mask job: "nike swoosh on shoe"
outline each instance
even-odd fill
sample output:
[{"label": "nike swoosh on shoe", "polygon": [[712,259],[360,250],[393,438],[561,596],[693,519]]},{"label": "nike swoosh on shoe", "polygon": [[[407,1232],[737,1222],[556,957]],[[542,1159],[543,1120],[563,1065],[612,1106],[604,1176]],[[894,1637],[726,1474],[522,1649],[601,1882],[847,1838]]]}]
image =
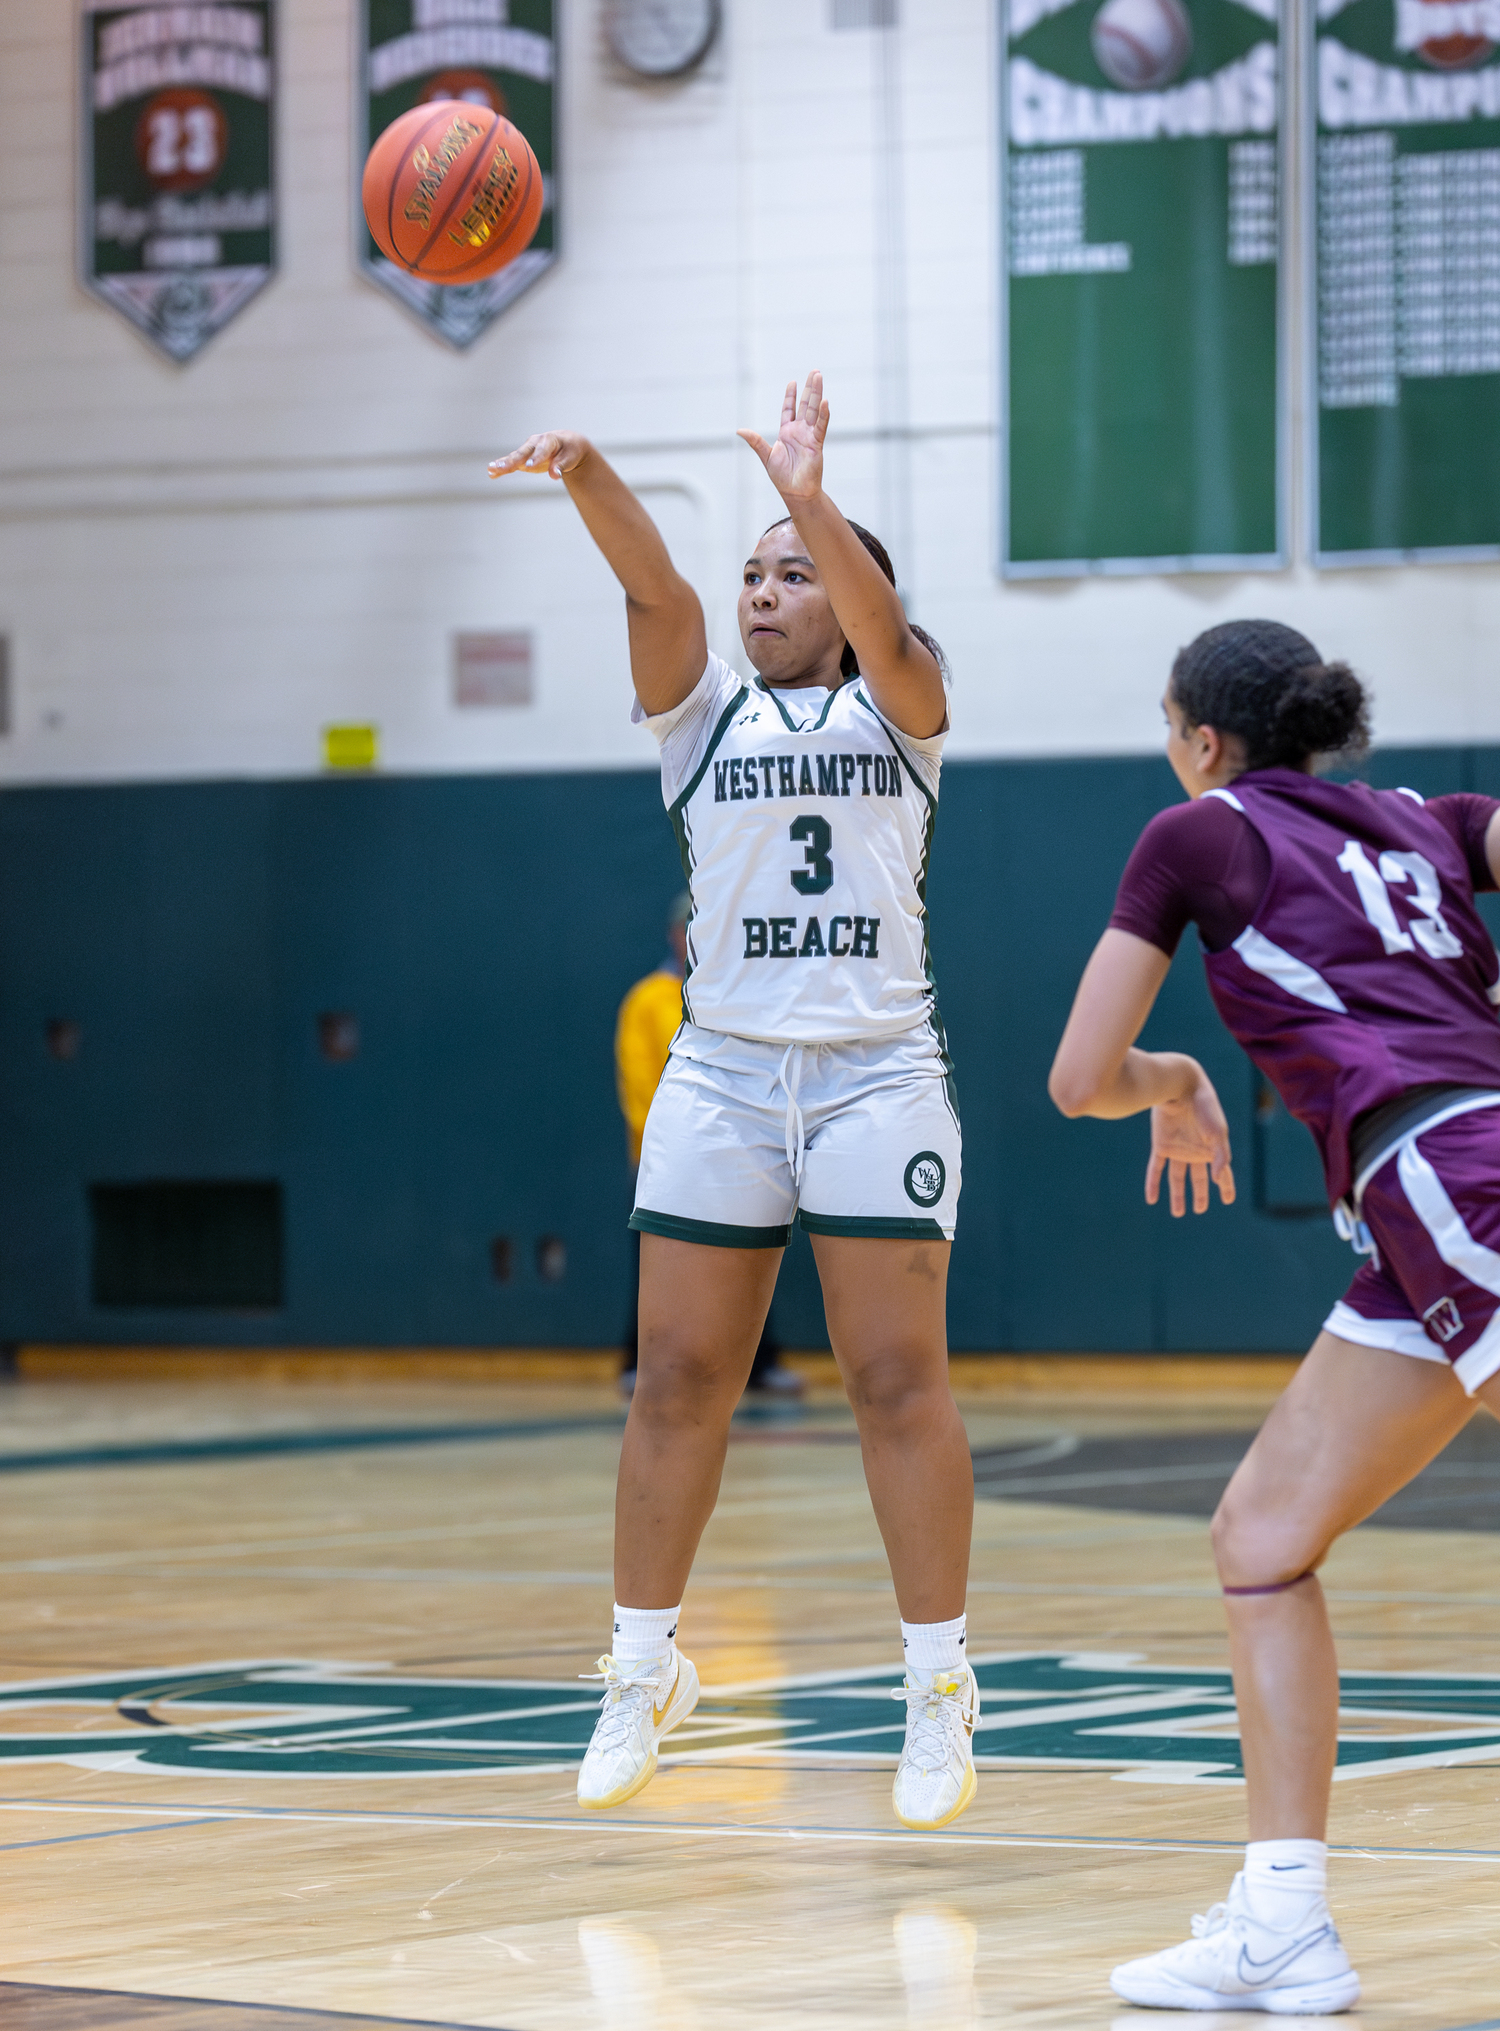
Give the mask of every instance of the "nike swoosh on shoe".
[{"label": "nike swoosh on shoe", "polygon": [[1311,1947],[1335,1935],[1331,1926],[1325,1925],[1314,1932],[1295,1941],[1280,1953],[1263,1962],[1254,1961],[1243,1943],[1240,1951],[1238,1971],[1240,1979],[1251,1985],[1262,1984],[1282,1972]]}]

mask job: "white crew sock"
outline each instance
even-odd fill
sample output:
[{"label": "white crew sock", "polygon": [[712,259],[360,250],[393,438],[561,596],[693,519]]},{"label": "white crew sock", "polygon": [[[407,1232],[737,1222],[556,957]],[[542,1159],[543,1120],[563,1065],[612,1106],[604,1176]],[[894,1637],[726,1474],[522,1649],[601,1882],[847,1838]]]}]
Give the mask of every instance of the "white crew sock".
[{"label": "white crew sock", "polygon": [[676,1632],[681,1610],[680,1605],[662,1609],[640,1609],[623,1607],[617,1602],[614,1607],[611,1654],[617,1661],[634,1662],[664,1657]]},{"label": "white crew sock", "polygon": [[1247,1904],[1257,1920],[1276,1930],[1294,1930],[1327,1901],[1327,1843],[1307,1838],[1251,1842],[1247,1845],[1244,1869],[1244,1887]]},{"label": "white crew sock", "polygon": [[901,1623],[905,1661],[909,1672],[927,1679],[936,1671],[961,1671],[965,1662],[966,1614],[951,1620],[931,1623]]}]

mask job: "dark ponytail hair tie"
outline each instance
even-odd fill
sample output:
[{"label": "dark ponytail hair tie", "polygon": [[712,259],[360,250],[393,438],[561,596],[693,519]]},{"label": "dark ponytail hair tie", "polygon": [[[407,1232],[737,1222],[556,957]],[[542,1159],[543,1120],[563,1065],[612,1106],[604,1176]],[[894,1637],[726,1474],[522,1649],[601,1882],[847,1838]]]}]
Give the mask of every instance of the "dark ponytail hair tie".
[{"label": "dark ponytail hair tie", "polygon": [[1368,697],[1357,675],[1342,661],[1325,663],[1307,638],[1286,625],[1264,619],[1225,622],[1200,634],[1174,659],[1169,692],[1191,726],[1209,726],[1242,742],[1248,770],[1280,765],[1305,768],[1314,756],[1362,753],[1369,741]]}]

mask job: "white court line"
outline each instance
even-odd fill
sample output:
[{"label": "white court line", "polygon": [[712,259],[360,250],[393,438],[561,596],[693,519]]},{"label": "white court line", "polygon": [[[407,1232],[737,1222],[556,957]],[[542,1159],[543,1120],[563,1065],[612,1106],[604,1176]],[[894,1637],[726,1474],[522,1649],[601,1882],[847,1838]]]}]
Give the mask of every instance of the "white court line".
[{"label": "white court line", "polygon": [[[1109,1853],[1140,1852],[1178,1853],[1243,1852],[1243,1841],[1165,1840],[939,1832],[931,1835],[861,1828],[750,1826],[739,1823],[548,1818],[519,1815],[410,1814],[186,1803],[156,1806],[117,1801],[71,1803],[48,1800],[0,1799],[0,1811],[92,1814],[127,1813],[150,1817],[200,1812],[220,1820],[279,1821],[300,1824],[553,1832],[592,1835],[608,1833],[663,1837],[800,1842],[1012,1848]],[[1365,1860],[1491,1862],[1500,1857],[1500,1850],[1379,1848],[1366,1845],[1330,1845],[1330,1854]]]}]

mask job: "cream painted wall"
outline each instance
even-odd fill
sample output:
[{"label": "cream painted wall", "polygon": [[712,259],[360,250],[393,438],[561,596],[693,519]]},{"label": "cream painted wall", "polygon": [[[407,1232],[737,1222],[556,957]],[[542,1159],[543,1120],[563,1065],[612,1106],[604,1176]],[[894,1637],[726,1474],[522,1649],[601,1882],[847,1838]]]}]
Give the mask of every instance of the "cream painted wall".
[{"label": "cream painted wall", "polygon": [[[307,773],[320,767],[320,727],[334,719],[378,721],[385,767],[402,771],[649,766],[650,739],[628,725],[628,682],[619,594],[555,486],[486,481],[489,453],[554,420],[581,426],[618,459],[706,599],[715,647],[740,661],[732,609],[740,559],[776,504],[733,426],[772,420],[786,376],[821,364],[835,410],[829,485],[846,509],[887,534],[915,612],[946,644],[956,671],[953,754],[1128,752],[1157,744],[1159,685],[1172,650],[1206,624],[1252,610],[1289,620],[1372,677],[1382,737],[1402,741],[1500,740],[1500,566],[1012,583],[998,579],[997,46],[992,0],[905,0],[900,32],[831,31],[829,0],[727,0],[724,36],[688,82],[646,88],[613,69],[601,44],[599,0],[562,0],[562,261],[466,355],[452,355],[358,277],[351,262],[351,0],[282,0],[281,276],[188,368],[169,366],[74,280],[75,17],[69,0],[12,0],[0,17],[0,628],[11,639],[15,729],[0,741],[0,781]],[[520,626],[538,634],[538,702],[528,710],[461,712],[449,702],[452,631]]]}]

